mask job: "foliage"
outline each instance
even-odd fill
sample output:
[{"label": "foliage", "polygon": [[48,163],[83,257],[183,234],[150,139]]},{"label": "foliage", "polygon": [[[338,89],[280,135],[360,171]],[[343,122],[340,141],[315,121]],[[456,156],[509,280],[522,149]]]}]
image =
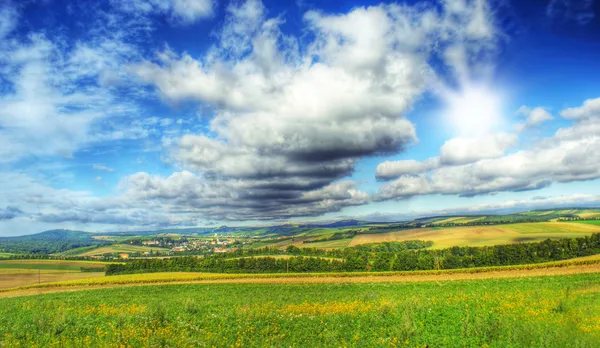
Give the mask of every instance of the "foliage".
[{"label": "foliage", "polygon": [[425,249],[433,246],[433,242],[429,241],[413,240],[407,240],[409,241],[397,242],[388,242],[378,243],[364,244],[358,245],[353,248],[361,252],[399,252],[403,251],[412,250]]},{"label": "foliage", "polygon": [[105,271],[105,267],[80,267],[80,272],[103,272]]}]

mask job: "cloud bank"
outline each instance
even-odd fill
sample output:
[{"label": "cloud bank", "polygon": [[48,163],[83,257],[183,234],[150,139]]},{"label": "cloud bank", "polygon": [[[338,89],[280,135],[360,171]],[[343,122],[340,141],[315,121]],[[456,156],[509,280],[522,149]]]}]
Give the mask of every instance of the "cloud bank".
[{"label": "cloud bank", "polygon": [[[444,194],[454,194],[462,196],[472,196],[502,192],[536,190],[557,183],[591,180],[600,178],[600,168],[597,164],[600,160],[600,109],[597,104],[598,98],[585,101],[582,106],[564,109],[560,114],[564,117],[576,121],[572,126],[559,129],[553,136],[543,139],[531,148],[504,155],[503,152],[516,141],[516,136],[497,135],[484,139],[489,144],[483,144],[477,140],[451,140],[444,145],[442,149],[449,161],[439,161],[444,165],[411,172],[397,173],[396,178],[380,187],[377,200],[400,199],[421,195]],[[390,180],[394,176],[388,175],[381,178]],[[389,163],[383,163],[379,166],[389,166]],[[448,144],[457,144],[460,146],[448,146]]]},{"label": "cloud bank", "polygon": [[[471,6],[461,2],[444,2],[440,8],[394,4],[357,8],[346,14],[331,15],[315,11],[305,12],[303,24],[310,40],[300,40],[281,31],[282,17],[269,18],[261,1],[252,0],[230,6],[219,39],[206,56],[196,58],[167,50],[159,53],[156,60],[147,60],[131,68],[141,80],[155,87],[163,98],[172,102],[192,101],[211,106],[214,115],[209,125],[212,135],[192,134],[171,140],[170,160],[189,171],[173,174],[197,181],[194,186],[203,192],[202,185],[222,189],[211,202],[211,214],[217,218],[233,219],[248,218],[277,218],[320,214],[366,202],[367,193],[357,191],[355,183],[339,180],[351,175],[359,158],[402,152],[417,139],[414,126],[403,116],[426,89],[433,69],[428,62],[432,56],[440,57],[452,70],[463,71],[472,54],[484,52],[486,47],[493,47],[495,29],[490,23],[489,9],[483,1],[475,1]],[[167,178],[153,177],[153,182],[169,185],[178,180],[172,176]],[[149,175],[141,173],[127,180],[131,182]],[[160,196],[163,203],[175,198]],[[189,205],[197,208],[202,202]]]}]

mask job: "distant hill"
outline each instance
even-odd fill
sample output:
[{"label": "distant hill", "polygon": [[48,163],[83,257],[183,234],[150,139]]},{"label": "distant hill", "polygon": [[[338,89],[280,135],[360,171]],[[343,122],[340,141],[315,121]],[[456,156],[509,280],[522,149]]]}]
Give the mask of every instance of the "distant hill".
[{"label": "distant hill", "polygon": [[153,236],[159,234],[182,234],[189,235],[193,234],[204,235],[208,235],[214,233],[215,227],[200,227],[196,228],[179,228],[155,230],[141,231],[122,231],[106,232],[98,233],[99,235],[108,236]]},{"label": "distant hill", "polygon": [[13,253],[49,254],[56,253],[75,248],[97,245],[107,244],[107,242],[94,239],[92,233],[80,231],[62,230],[51,230],[31,235],[12,237],[0,237],[0,250]]},{"label": "distant hill", "polygon": [[342,220],[330,223],[324,224],[314,224],[302,225],[303,227],[316,228],[330,228],[351,227],[358,226],[367,224],[368,223],[362,221],[351,219],[347,220]]},{"label": "distant hill", "polygon": [[[113,236],[150,236],[170,234],[208,236],[215,234],[241,234],[255,236],[292,236],[300,234],[316,229],[350,229],[357,226],[368,227],[374,231],[382,231],[401,228],[457,226],[550,221],[558,219],[600,219],[600,208],[562,208],[560,209],[545,209],[533,210],[509,214],[459,214],[422,217],[411,220],[393,223],[389,222],[377,222],[349,219],[332,222],[301,224],[287,224],[253,227],[233,227],[225,226],[186,228],[177,228],[148,231],[103,232],[96,235]],[[13,237],[0,237],[0,251],[16,253],[57,253],[76,248],[109,244],[114,242],[94,239],[94,233],[81,231],[61,230],[51,230],[32,235]]]}]

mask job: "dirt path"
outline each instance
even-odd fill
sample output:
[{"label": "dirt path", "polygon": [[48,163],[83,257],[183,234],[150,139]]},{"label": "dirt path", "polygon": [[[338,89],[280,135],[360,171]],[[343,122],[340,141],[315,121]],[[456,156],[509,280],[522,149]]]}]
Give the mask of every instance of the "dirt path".
[{"label": "dirt path", "polygon": [[117,284],[86,286],[72,286],[24,289],[5,292],[0,292],[0,298],[23,296],[52,293],[113,288],[119,287],[152,286],[175,284],[313,284],[336,283],[359,283],[392,282],[431,282],[465,280],[513,278],[547,276],[594,273],[600,273],[600,264],[591,264],[589,265],[580,265],[556,268],[550,268],[526,270],[517,270],[495,271],[479,273],[460,273],[429,275],[409,275],[372,276],[334,277],[298,277],[256,278],[221,279],[143,283]]}]

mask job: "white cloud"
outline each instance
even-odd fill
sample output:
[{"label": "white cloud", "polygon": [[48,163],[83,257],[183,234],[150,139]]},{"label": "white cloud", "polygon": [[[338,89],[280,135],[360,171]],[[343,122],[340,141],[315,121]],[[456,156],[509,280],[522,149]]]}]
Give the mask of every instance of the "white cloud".
[{"label": "white cloud", "polygon": [[173,0],[173,12],[176,16],[181,18],[185,23],[191,23],[197,20],[197,19],[209,17],[213,14],[213,0]]},{"label": "white cloud", "polygon": [[0,40],[4,39],[7,36],[15,29],[18,23],[20,17],[18,11],[9,3],[3,4],[0,8]]},{"label": "white cloud", "polygon": [[[98,101],[95,96],[78,93],[61,93],[60,88],[64,86],[65,81],[58,81],[58,86],[53,83],[51,56],[55,46],[44,37],[37,35],[31,37],[31,43],[15,48],[12,55],[5,57],[4,63],[13,65],[17,73],[3,76],[12,82],[15,90],[14,94],[6,94],[0,97],[0,142],[7,145],[0,149],[0,161],[12,161],[22,156],[33,155],[59,155],[70,157],[73,150],[79,146],[83,141],[94,120],[100,117],[98,113],[88,110],[69,111],[69,107],[84,103],[94,103]],[[37,143],[36,139],[44,142],[43,146]]]},{"label": "white cloud", "polygon": [[567,108],[560,113],[562,117],[573,120],[595,120],[600,118],[600,97],[595,99],[589,99],[584,102],[582,106],[578,107]]},{"label": "white cloud", "polygon": [[497,133],[476,138],[454,138],[444,143],[440,150],[440,161],[442,165],[460,165],[475,162],[482,159],[499,157],[503,155],[507,149],[516,145],[518,139],[516,135],[504,133]]},{"label": "white cloud", "polygon": [[[445,1],[439,6],[392,4],[356,8],[342,15],[311,11],[304,15],[300,37],[282,33],[283,16],[268,18],[262,2],[253,0],[229,4],[222,29],[215,34],[216,42],[205,54],[194,55],[165,48],[154,60],[142,59],[156,16],[169,16],[177,23],[188,24],[213,14],[213,1],[126,0],[110,2],[118,11],[105,13],[100,5],[92,7],[94,21],[87,23],[85,39],[74,41],[58,33],[56,38],[33,33],[26,43],[17,43],[0,53],[1,62],[10,62],[8,92],[0,97],[0,134],[12,147],[0,151],[10,161],[29,156],[68,156],[91,144],[125,138],[132,139],[163,135],[162,142],[168,150],[168,160],[181,170],[165,177],[142,172],[124,178],[119,195],[99,198],[88,192],[57,190],[28,176],[18,178],[27,187],[20,196],[7,189],[2,199],[15,199],[25,214],[9,221],[31,219],[40,224],[77,224],[154,226],[194,224],[203,216],[226,220],[262,220],[318,215],[367,202],[368,195],[357,188],[357,184],[346,180],[361,157],[401,152],[416,140],[414,125],[403,116],[436,78],[429,61],[439,59],[461,79],[466,65],[469,74],[477,72],[477,60],[494,48],[497,33],[488,6],[482,1]],[[160,131],[172,126],[170,119],[148,118],[143,121],[129,118],[141,114],[136,103],[127,98],[148,98],[146,84],[154,87],[162,99],[172,105],[190,101],[200,106],[209,119],[209,129],[199,133],[168,135]]]},{"label": "white cloud", "polygon": [[[427,87],[427,78],[422,72],[431,70],[427,60],[434,55],[443,55],[443,48],[451,43],[462,46],[465,59],[483,51],[484,41],[493,40],[496,31],[489,23],[489,9],[480,1],[457,8],[449,1],[441,9],[392,4],[353,9],[347,14],[331,15],[309,10],[304,16],[305,32],[310,33],[308,41],[285,35],[279,29],[283,18],[266,18],[264,7],[260,1],[252,0],[227,7],[228,13],[218,40],[206,56],[195,58],[188,54],[178,54],[169,50],[158,53],[156,61],[145,61],[130,68],[143,81],[155,86],[162,97],[171,102],[194,101],[212,106],[215,115],[210,124],[211,135],[191,134],[166,142],[173,145],[170,153],[171,159],[186,168],[199,172],[210,184],[227,185],[235,181],[245,189],[261,191],[268,188],[271,195],[299,199],[337,181],[351,173],[357,160],[365,156],[400,152],[417,139],[414,126],[402,116]],[[261,214],[278,217],[279,207],[270,207]]]},{"label": "white cloud", "polygon": [[213,0],[111,0],[112,5],[125,12],[136,16],[158,14],[169,15],[177,22],[184,24],[191,24],[201,19],[213,16],[214,6]]},{"label": "white cloud", "polygon": [[[476,138],[454,138],[445,142],[441,148],[439,157],[430,158],[422,162],[413,160],[391,161],[386,161],[378,165],[376,169],[376,177],[380,180],[389,180],[404,176],[412,176],[434,170],[446,166],[457,166],[475,162],[484,159],[501,157],[509,148],[515,146],[518,139],[516,135],[504,133],[496,133]],[[410,181],[410,179],[404,179]]]},{"label": "white cloud", "polygon": [[22,173],[14,173],[0,172],[0,182],[10,182],[11,185],[0,185],[0,207],[6,206],[5,210],[0,209],[0,218],[4,217],[3,225],[0,235],[15,235],[32,233],[54,228],[63,228],[91,230],[112,230],[138,228],[157,228],[169,226],[194,226],[198,224],[197,213],[188,213],[172,210],[172,205],[164,207],[154,202],[143,199],[139,196],[130,195],[123,193],[115,196],[97,197],[93,196],[91,192],[52,188],[48,182]]},{"label": "white cloud", "polygon": [[600,178],[600,168],[597,164],[600,160],[600,127],[585,117],[583,120],[570,127],[560,129],[551,137],[544,139],[533,148],[500,157],[480,160],[469,164],[441,167],[430,172],[409,177],[401,177],[380,187],[377,199],[400,199],[418,195],[443,194],[454,194],[464,196],[491,194],[504,191],[516,191],[533,190],[545,187],[555,182],[567,182],[589,180]]},{"label": "white cloud", "polygon": [[[133,122],[129,120],[140,113],[130,94],[140,96],[139,87],[129,85],[129,77],[123,68],[124,62],[137,59],[139,55],[136,45],[147,28],[137,20],[124,21],[119,15],[107,13],[92,6],[95,17],[88,23],[85,39],[70,38],[59,32],[44,33],[32,31],[22,39],[0,40],[0,80],[3,84],[0,94],[0,141],[3,145],[0,149],[0,162],[6,163],[33,156],[49,158],[60,156],[69,158],[77,151],[91,144],[104,141],[131,137],[136,138],[145,136],[144,132],[135,132],[131,129],[119,132],[113,129]],[[112,78],[108,82],[103,76],[110,72]]]},{"label": "white cloud", "polygon": [[91,166],[94,170],[101,171],[113,172],[114,170],[114,169],[101,164],[95,164]]},{"label": "white cloud", "polygon": [[370,221],[399,221],[423,217],[450,215],[456,216],[458,215],[497,214],[522,212],[532,210],[540,209],[580,208],[591,207],[595,208],[600,206],[600,195],[586,194],[574,194],[570,195],[543,197],[533,197],[530,199],[510,200],[445,209],[404,211],[399,213],[377,213],[365,215],[354,215],[352,218]]},{"label": "white cloud", "polygon": [[534,127],[546,121],[553,119],[552,115],[542,107],[531,108],[526,106],[521,106],[517,111],[517,113],[525,117],[525,122],[517,124],[515,128],[517,132],[521,132],[528,128]]},{"label": "white cloud", "polygon": [[457,211],[464,213],[472,213],[489,212],[496,213],[500,211],[512,211],[510,212],[549,208],[572,207],[597,207],[600,203],[600,195],[582,194],[573,194],[573,195],[542,197],[535,197],[531,199],[519,200],[511,200],[498,203],[492,203],[475,205],[470,207],[460,208],[450,210],[450,212]]},{"label": "white cloud", "polygon": [[412,175],[429,171],[439,167],[440,163],[439,157],[435,157],[421,162],[413,160],[387,161],[379,164],[376,168],[376,177],[381,180],[387,180],[396,178],[405,175]]}]

